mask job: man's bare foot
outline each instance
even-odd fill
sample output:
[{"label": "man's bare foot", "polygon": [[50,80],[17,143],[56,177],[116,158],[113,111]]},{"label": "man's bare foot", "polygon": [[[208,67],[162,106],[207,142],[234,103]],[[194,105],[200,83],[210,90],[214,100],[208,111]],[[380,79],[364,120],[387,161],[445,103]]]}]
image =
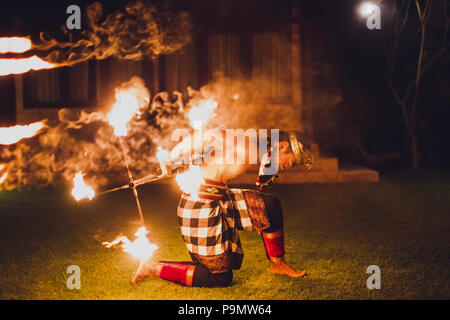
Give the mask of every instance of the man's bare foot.
[{"label": "man's bare foot", "polygon": [[138,270],[132,274],[131,281],[132,285],[136,285],[141,281],[146,278],[150,276],[159,276],[161,272],[162,265],[150,259],[148,260],[140,263]]},{"label": "man's bare foot", "polygon": [[295,270],[288,265],[284,260],[285,259],[278,259],[275,261],[271,261],[270,267],[270,271],[273,273],[280,274],[284,274],[295,278],[302,277],[306,277],[306,270],[298,271]]}]

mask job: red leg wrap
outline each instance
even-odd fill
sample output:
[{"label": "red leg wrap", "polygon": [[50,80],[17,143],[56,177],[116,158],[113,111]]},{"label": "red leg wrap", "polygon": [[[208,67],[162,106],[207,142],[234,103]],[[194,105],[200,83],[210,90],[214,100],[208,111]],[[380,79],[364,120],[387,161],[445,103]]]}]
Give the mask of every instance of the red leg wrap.
[{"label": "red leg wrap", "polygon": [[163,262],[163,266],[161,270],[160,277],[163,279],[183,285],[192,286],[193,275],[195,270],[195,265],[183,263],[173,262]]},{"label": "red leg wrap", "polygon": [[265,247],[266,253],[269,259],[274,257],[275,258],[279,258],[284,256],[284,234],[283,229],[281,229],[277,231],[272,233],[261,232],[263,240]]}]

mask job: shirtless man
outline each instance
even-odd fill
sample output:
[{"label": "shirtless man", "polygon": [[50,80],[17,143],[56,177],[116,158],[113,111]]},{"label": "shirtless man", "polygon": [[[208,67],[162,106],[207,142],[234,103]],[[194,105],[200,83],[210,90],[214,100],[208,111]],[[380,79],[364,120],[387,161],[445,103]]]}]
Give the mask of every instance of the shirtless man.
[{"label": "shirtless man", "polygon": [[[269,139],[267,146],[258,146],[257,139],[229,144],[230,140],[225,140],[225,130],[215,130],[206,137],[202,134],[202,144],[195,143],[195,137],[188,136],[171,151],[171,162],[182,157],[186,162],[201,149],[204,156],[200,165],[204,182],[200,186],[195,195],[183,192],[178,208],[178,220],[180,224],[182,236],[185,241],[192,260],[177,262],[164,261],[156,262],[150,259],[140,265],[139,269],[132,275],[131,283],[135,284],[150,276],[154,276],[183,285],[199,287],[222,287],[231,285],[233,275],[232,270],[241,268],[243,253],[237,230],[252,230],[260,232],[270,266],[269,270],[274,273],[287,275],[291,277],[306,277],[306,271],[296,271],[285,262],[284,249],[283,215],[279,199],[272,195],[255,190],[245,189],[227,189],[227,182],[245,172],[256,159],[261,162],[260,175],[257,185],[271,180],[278,170],[302,164],[308,167],[314,162],[309,152],[298,139],[301,134],[293,132],[278,132]],[[205,155],[205,145],[212,146],[212,151]]]}]

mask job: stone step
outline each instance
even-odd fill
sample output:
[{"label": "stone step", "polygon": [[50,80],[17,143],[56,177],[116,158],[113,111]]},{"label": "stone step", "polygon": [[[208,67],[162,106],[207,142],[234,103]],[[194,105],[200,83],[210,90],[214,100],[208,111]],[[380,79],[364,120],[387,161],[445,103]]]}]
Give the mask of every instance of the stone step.
[{"label": "stone step", "polygon": [[336,158],[314,158],[316,159],[314,167],[313,166],[312,171],[333,171],[338,170],[338,159]]}]

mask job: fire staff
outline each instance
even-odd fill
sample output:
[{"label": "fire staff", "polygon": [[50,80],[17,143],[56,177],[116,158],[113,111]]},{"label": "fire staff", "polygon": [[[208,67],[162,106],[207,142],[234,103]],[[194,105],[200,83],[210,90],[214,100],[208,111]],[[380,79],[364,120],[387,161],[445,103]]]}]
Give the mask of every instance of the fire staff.
[{"label": "fire staff", "polygon": [[[277,197],[259,190],[241,189],[232,189],[227,187],[227,182],[243,173],[251,166],[247,163],[239,164],[227,164],[218,157],[213,161],[200,165],[204,178],[195,198],[192,194],[182,193],[178,208],[178,219],[181,229],[181,233],[193,261],[162,261],[156,262],[150,259],[141,264],[139,268],[132,276],[131,283],[136,284],[151,275],[186,286],[203,287],[223,287],[232,285],[233,271],[240,268],[244,255],[237,230],[251,230],[260,232],[272,273],[283,274],[293,277],[306,277],[306,270],[297,271],[286,263],[285,255],[282,205]],[[259,187],[272,181],[273,174],[265,174],[264,170],[275,162],[281,170],[297,165],[303,165],[310,168],[314,160],[310,152],[299,139],[302,134],[297,132],[280,132],[278,141],[270,141],[268,151],[261,159],[260,175],[257,183]],[[244,152],[248,154],[250,146],[244,142],[244,146],[233,146],[231,152],[238,154]],[[172,152],[172,157],[179,156],[181,142]],[[225,149],[220,153],[223,157],[229,151],[225,144],[219,143]]]}]

